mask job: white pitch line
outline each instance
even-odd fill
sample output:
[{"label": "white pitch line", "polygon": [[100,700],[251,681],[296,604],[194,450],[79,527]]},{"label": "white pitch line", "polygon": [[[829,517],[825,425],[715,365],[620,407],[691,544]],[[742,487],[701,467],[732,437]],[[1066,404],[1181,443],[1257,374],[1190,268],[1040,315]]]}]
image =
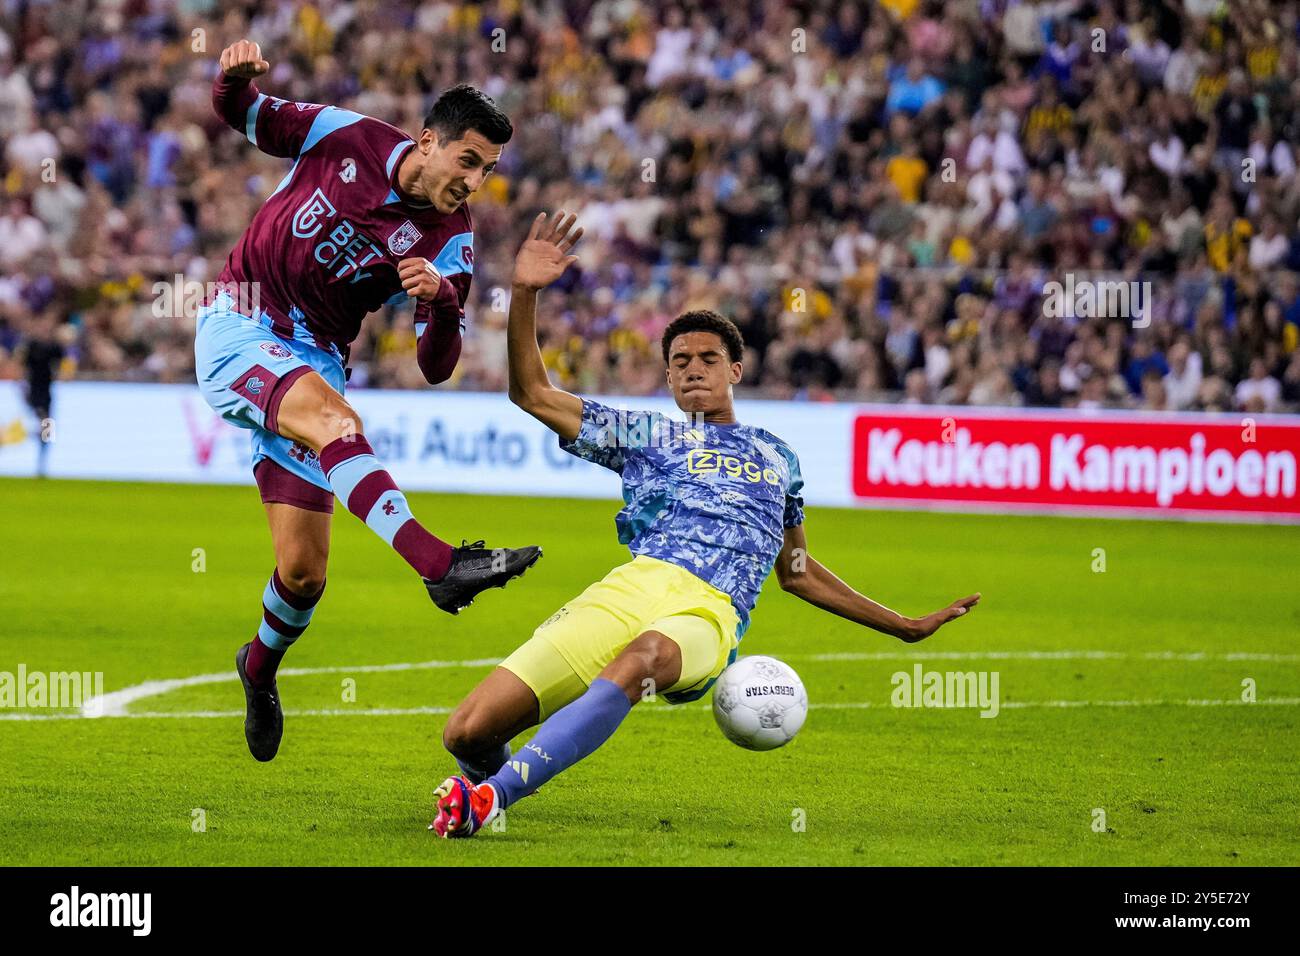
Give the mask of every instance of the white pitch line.
[{"label": "white pitch line", "polygon": [[1132,660],[1188,662],[1219,661],[1227,662],[1244,661],[1287,663],[1300,662],[1300,654],[1285,654],[1242,652],[1220,653],[1198,652],[1144,652],[1140,653],[1103,651],[1063,650],[1059,651],[979,651],[851,652],[804,655],[791,655],[781,658],[787,661],[838,662],[858,661],[957,660]]},{"label": "white pitch line", "polygon": [[[1169,700],[1156,699],[1095,701],[1081,700],[1029,701],[1000,702],[999,709],[1051,709],[1105,707],[1114,708],[1168,706],[1204,707],[1233,706],[1300,706],[1300,697],[1282,697],[1246,702],[1236,699],[1203,699]],[[452,707],[427,707],[353,709],[339,708],[286,710],[286,717],[385,716],[417,716],[450,714]],[[101,715],[118,719],[233,719],[245,717],[245,712],[236,710],[220,711],[205,710],[201,711],[154,711],[126,712]],[[881,702],[832,702],[810,704],[810,710],[826,710],[892,709],[892,705]],[[65,712],[50,714],[0,714],[0,720],[31,721],[86,719],[79,713]],[[662,713],[685,713],[709,711],[712,705],[656,706],[640,708],[639,712]],[[979,708],[936,708],[925,709],[967,710]]]},{"label": "white pitch line", "polygon": [[[937,660],[1097,660],[1231,661],[1300,662],[1300,654],[1177,652],[1145,652],[1139,653],[1108,651],[1062,650],[1058,651],[976,651],[852,652],[789,656],[788,660],[817,662]],[[127,708],[135,702],[188,687],[238,681],[233,669],[220,672],[181,678],[148,681],[92,698],[76,714],[38,714],[0,713],[0,720],[25,720],[116,717],[171,717],[169,712],[128,713]],[[285,668],[278,673],[286,677],[342,673],[375,673],[447,668],[472,668],[493,666],[500,662],[496,657],[466,660],[436,660],[375,665],[329,666],[310,668]],[[432,714],[447,713],[440,707],[390,710],[358,710],[344,709],[300,712],[305,716]],[[1033,706],[1069,707],[1078,706],[1145,706],[1142,702],[1061,702],[1042,702]],[[227,711],[176,712],[176,716],[228,716]],[[1178,704],[1174,701],[1154,701],[1150,704]],[[871,706],[865,703],[844,705],[850,707]]]},{"label": "white pitch line", "polygon": [[[333,716],[396,716],[419,715],[447,715],[453,710],[449,707],[419,707],[415,708],[367,708],[347,709],[341,708],[286,710],[286,717]],[[180,718],[207,719],[229,719],[245,717],[245,712],[236,710],[219,711],[213,710],[195,711],[144,711],[104,714],[99,716],[117,719],[176,719]],[[0,714],[0,720],[16,720],[25,721],[97,719],[84,717],[81,713],[68,711],[50,714]]]},{"label": "white pitch line", "polygon": [[[1099,701],[1077,700],[1033,701],[1008,701],[999,703],[999,709],[1060,708],[1113,707],[1182,706],[1194,707],[1271,705],[1276,706],[1300,706],[1300,697],[1261,698],[1253,702],[1246,702],[1239,699],[1208,699],[1164,700],[1160,699]],[[882,703],[854,702],[842,703],[810,704],[810,708],[829,709],[860,709],[893,707]],[[973,709],[968,708],[931,708],[936,709]]]},{"label": "white pitch line", "polygon": [[[92,698],[84,703],[78,716],[94,719],[109,716],[126,716],[126,708],[136,701],[188,687],[214,683],[235,682],[239,676],[232,670],[183,678],[149,681]],[[311,668],[286,668],[278,672],[280,676],[306,676],[335,673],[376,673],[441,668],[458,668],[491,666],[500,662],[496,658],[456,661],[444,661],[436,660],[413,663],[399,663],[380,665],[334,666]]]}]

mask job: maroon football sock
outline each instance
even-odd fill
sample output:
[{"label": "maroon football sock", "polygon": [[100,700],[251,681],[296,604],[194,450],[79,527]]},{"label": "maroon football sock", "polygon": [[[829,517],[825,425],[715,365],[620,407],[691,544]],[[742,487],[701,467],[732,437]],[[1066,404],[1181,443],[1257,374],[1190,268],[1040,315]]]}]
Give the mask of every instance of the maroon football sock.
[{"label": "maroon football sock", "polygon": [[259,687],[265,687],[274,682],[277,669],[285,654],[285,650],[272,649],[263,644],[259,636],[253,636],[245,662],[245,671],[251,683]]},{"label": "maroon football sock", "polygon": [[439,580],[447,573],[452,557],[452,547],[426,530],[413,516],[404,495],[376,457],[363,435],[337,439],[322,448],[319,459],[322,470],[335,493],[348,509],[398,552],[424,579]]}]

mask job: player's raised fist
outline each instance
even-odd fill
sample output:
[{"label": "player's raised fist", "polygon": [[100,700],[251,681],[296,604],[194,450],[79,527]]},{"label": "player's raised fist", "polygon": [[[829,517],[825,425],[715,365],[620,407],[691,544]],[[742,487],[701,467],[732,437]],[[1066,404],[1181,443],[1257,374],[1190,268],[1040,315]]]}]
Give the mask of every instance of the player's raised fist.
[{"label": "player's raised fist", "polygon": [[219,62],[224,74],[229,77],[239,77],[251,79],[265,74],[270,68],[270,63],[263,59],[259,44],[245,39],[233,44],[222,51]]},{"label": "player's raised fist", "polygon": [[432,300],[439,290],[442,277],[434,265],[424,258],[407,258],[398,262],[398,269],[403,288],[409,296],[425,300]]},{"label": "player's raised fist", "polygon": [[578,257],[569,253],[584,232],[582,228],[572,230],[577,217],[573,214],[566,215],[561,209],[549,222],[546,213],[539,214],[532,224],[528,236],[517,255],[513,281],[516,286],[537,290],[544,288],[559,278]]}]

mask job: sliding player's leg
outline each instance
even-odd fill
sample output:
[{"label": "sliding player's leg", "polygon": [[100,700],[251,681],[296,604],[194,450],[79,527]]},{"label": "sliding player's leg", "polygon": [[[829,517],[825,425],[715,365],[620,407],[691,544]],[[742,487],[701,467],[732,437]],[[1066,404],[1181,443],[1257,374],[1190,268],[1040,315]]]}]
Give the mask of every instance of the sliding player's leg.
[{"label": "sliding player's leg", "polygon": [[[236,666],[246,693],[245,738],[254,757],[262,761],[271,760],[277,753],[283,730],[283,717],[275,673],[284,655],[306,630],[325,589],[332,509],[320,504],[332,505],[332,497],[317,490],[313,500],[312,487],[304,482],[299,506],[279,500],[267,500],[265,506],[277,563],[263,592],[261,612],[256,635],[236,654]],[[283,498],[294,485],[294,477],[267,458],[258,464],[256,472],[265,501],[269,495]]]},{"label": "sliding player's leg", "polygon": [[[624,566],[609,573],[538,626],[532,637],[508,656],[453,714],[443,740],[460,765],[464,775],[447,778],[434,792],[437,814],[431,828],[442,837],[469,837],[504,808],[494,789],[481,781],[512,765],[525,777],[530,774],[532,752],[512,755],[504,745],[518,733],[540,722],[547,726],[555,714],[585,694],[600,671],[635,636],[634,623],[638,608],[644,609],[646,595],[626,586]],[[464,756],[477,750],[477,766],[468,766]],[[497,763],[485,775],[477,775],[491,763]],[[506,694],[517,703],[510,705],[502,699]],[[510,727],[510,717],[519,717],[518,723]]]},{"label": "sliding player's leg", "polygon": [[[608,574],[537,629],[534,637],[503,663],[535,691],[542,726],[528,744],[481,785],[462,778],[449,778],[440,789],[435,829],[443,836],[470,836],[495,815],[596,750],[612,735],[635,703],[662,691],[671,703],[699,699],[725,666],[735,645],[737,618],[728,598],[684,570],[654,559],[638,558]],[[561,679],[570,672],[575,680]]]},{"label": "sliding player's leg", "polygon": [[592,754],[613,735],[635,702],[642,699],[646,687],[677,683],[681,670],[681,655],[676,643],[665,635],[650,630],[635,638],[601,673],[581,695],[545,720],[523,749],[484,782],[472,787],[464,777],[448,779],[438,791],[439,815],[432,828],[444,837],[471,836],[512,804],[538,790],[554,776]]},{"label": "sliding player's leg", "polygon": [[309,447],[318,457],[323,477],[347,508],[399,553],[423,579],[431,597],[439,607],[454,614],[469,604],[478,593],[490,587],[501,587],[535,563],[542,551],[536,547],[487,549],[480,545],[454,548],[431,533],[414,518],[405,497],[375,455],[363,433],[360,417],[341,395],[319,375],[309,371],[293,380],[278,399],[273,429],[281,436]]},{"label": "sliding player's leg", "polygon": [[434,791],[437,814],[430,827],[440,836],[470,836],[495,816],[499,802],[493,789],[482,783],[510,763],[529,771],[513,756],[508,741],[546,719],[585,693],[589,682],[579,674],[551,640],[568,645],[570,653],[582,658],[591,646],[619,647],[627,641],[627,629],[595,608],[580,603],[598,584],[539,626],[532,637],[509,656],[455,709],[444,729],[443,744],[454,757],[463,773],[445,779]]},{"label": "sliding player's leg", "polygon": [[636,702],[653,697],[654,688],[676,686],[682,674],[683,656],[677,640],[655,630],[647,630],[636,637],[605,667],[582,695],[547,719],[515,760],[505,765],[486,782],[497,792],[502,810],[534,792],[554,776],[590,755],[610,738]]},{"label": "sliding player's leg", "polygon": [[451,714],[443,730],[443,745],[455,759],[465,777],[473,784],[478,784],[500,769],[511,757],[510,740],[539,722],[539,700],[532,688],[513,672],[503,667],[497,667],[479,684]]}]

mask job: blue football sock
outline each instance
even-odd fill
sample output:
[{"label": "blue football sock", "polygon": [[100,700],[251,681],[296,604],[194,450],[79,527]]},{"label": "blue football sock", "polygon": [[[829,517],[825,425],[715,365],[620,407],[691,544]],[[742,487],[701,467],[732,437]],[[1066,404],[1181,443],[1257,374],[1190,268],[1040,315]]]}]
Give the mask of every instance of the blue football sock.
[{"label": "blue football sock", "polygon": [[519,799],[532,793],[557,774],[591,754],[610,737],[631,709],[631,704],[623,690],[609,680],[596,678],[587,692],[548,718],[525,747],[488,780],[498,793],[503,809]]},{"label": "blue football sock", "polygon": [[457,763],[465,777],[475,784],[481,783],[494,773],[501,769],[511,758],[511,748],[507,743],[470,758],[455,757]]}]

